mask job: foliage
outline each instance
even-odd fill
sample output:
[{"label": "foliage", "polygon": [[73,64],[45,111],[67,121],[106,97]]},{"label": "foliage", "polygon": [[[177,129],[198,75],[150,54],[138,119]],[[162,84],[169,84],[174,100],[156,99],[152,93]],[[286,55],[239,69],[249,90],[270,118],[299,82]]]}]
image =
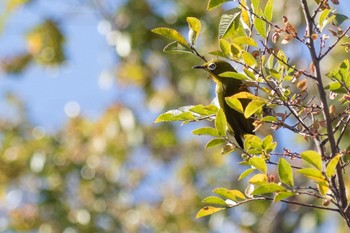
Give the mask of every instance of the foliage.
[{"label": "foliage", "polygon": [[[348,154],[347,145],[343,146],[344,136],[348,131],[349,115],[348,103],[349,87],[349,60],[345,59],[338,68],[321,73],[321,62],[340,42],[346,38],[350,28],[341,29],[342,25],[348,18],[329,6],[328,1],[319,1],[312,5],[303,0],[299,3],[303,11],[306,23],[299,34],[296,26],[291,23],[285,15],[282,24],[273,17],[274,0],[269,0],[263,7],[259,1],[252,1],[250,6],[244,1],[233,2],[229,11],[221,16],[218,32],[219,49],[208,53],[227,60],[232,61],[241,66],[241,73],[223,71],[219,76],[241,80],[251,87],[253,94],[241,92],[225,99],[231,108],[243,113],[246,118],[255,117],[255,131],[259,133],[259,128],[269,126],[274,132],[283,128],[303,136],[313,150],[308,150],[298,153],[292,148],[285,148],[283,153],[276,150],[277,145],[271,133],[263,139],[254,135],[245,135],[244,148],[238,147],[226,133],[226,119],[220,109],[216,112],[214,128],[206,127],[193,130],[194,135],[204,134],[213,137],[208,144],[223,144],[223,152],[230,145],[230,150],[235,149],[243,155],[240,165],[251,167],[240,174],[239,180],[252,176],[247,182],[247,187],[241,201],[237,201],[236,196],[213,192],[222,197],[210,196],[202,201],[206,206],[198,212],[197,217],[205,216],[252,201],[270,200],[338,212],[350,228],[350,214],[343,175],[348,162],[342,158]],[[168,47],[175,42],[182,46],[176,46],[176,54],[191,53],[205,61],[205,57],[198,52],[196,43],[199,31],[192,33],[193,25],[189,24],[188,43],[177,30],[164,27],[152,29],[153,32],[175,41],[166,46],[163,51],[173,53]],[[168,121],[181,121],[185,123],[204,120],[212,121],[215,116],[194,115],[190,108],[180,108],[181,112],[173,110],[159,116],[155,122]],[[309,70],[291,62],[285,49],[279,48],[278,43],[287,46],[293,42],[304,49],[310,58]],[[322,201],[322,204],[310,204],[295,196],[309,196]],[[336,110],[327,97],[332,94],[334,100],[345,106],[345,110]],[[208,1],[208,10],[212,10],[227,1]],[[252,99],[244,110],[240,98]],[[314,95],[310,90],[309,83],[317,87],[317,91]],[[273,175],[272,166],[277,166],[277,177]],[[324,85],[326,75],[331,81],[328,86]],[[196,19],[196,28],[201,28],[199,19]],[[329,207],[330,202],[335,208]],[[332,3],[338,4],[337,0]]]}]

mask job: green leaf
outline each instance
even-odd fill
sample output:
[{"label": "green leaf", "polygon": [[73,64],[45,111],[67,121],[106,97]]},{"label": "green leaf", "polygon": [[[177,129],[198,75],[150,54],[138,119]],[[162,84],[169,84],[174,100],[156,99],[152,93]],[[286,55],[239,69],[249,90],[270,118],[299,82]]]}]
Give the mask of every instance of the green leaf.
[{"label": "green leaf", "polygon": [[238,190],[229,190],[225,188],[216,188],[218,189],[214,189],[213,192],[218,195],[219,195],[224,198],[229,199],[236,201],[238,199],[236,198],[244,199],[242,200],[246,199],[246,198],[243,193]]},{"label": "green leaf", "polygon": [[273,13],[273,10],[274,0],[268,0],[268,2],[266,4],[264,11],[265,16],[267,20],[271,22]]},{"label": "green leaf", "polygon": [[225,71],[227,72],[224,72],[218,75],[221,77],[233,78],[239,80],[246,80],[248,79],[246,75],[240,73],[229,71]]},{"label": "green leaf", "polygon": [[285,191],[287,190],[282,186],[279,185],[275,183],[266,183],[256,188],[252,193],[252,195],[259,195],[271,193]]},{"label": "green leaf", "polygon": [[218,33],[219,38],[224,38],[229,37],[239,26],[241,10],[237,8],[235,8],[236,13],[234,14],[223,14],[221,17],[219,25],[219,35]]},{"label": "green leaf", "polygon": [[277,193],[277,195],[275,195],[273,202],[277,202],[282,200],[296,195],[295,193],[286,191],[287,192],[282,191],[282,192]]},{"label": "green leaf", "polygon": [[[266,38],[266,22],[259,18],[260,17],[255,17],[254,20],[254,24],[257,31],[263,38]],[[257,14],[260,16],[263,16],[263,13],[261,9],[259,9]]]},{"label": "green leaf", "polygon": [[187,17],[186,19],[188,23],[190,29],[188,35],[189,40],[191,43],[191,45],[195,45],[199,34],[201,29],[201,24],[200,20],[194,17]]},{"label": "green leaf", "polygon": [[297,171],[297,172],[317,182],[324,182],[326,180],[321,171],[318,170],[314,168],[303,168],[298,170]]},{"label": "green leaf", "polygon": [[155,28],[151,30],[152,32],[160,35],[165,37],[176,41],[183,46],[187,48],[191,48],[190,47],[188,43],[184,37],[177,31],[173,29],[164,27],[158,27],[160,28]]},{"label": "green leaf", "polygon": [[272,135],[269,135],[265,137],[262,142],[262,148],[266,151],[264,152],[269,153],[275,149],[277,145],[277,142],[274,142],[273,139]]},{"label": "green leaf", "polygon": [[257,112],[261,112],[263,107],[266,103],[264,100],[259,99],[255,99],[248,103],[248,104],[244,112],[244,116],[247,118],[248,118]]},{"label": "green leaf", "polygon": [[253,67],[257,65],[258,64],[255,58],[248,52],[243,51],[245,52],[242,53],[242,57],[246,65],[251,66],[249,67]]},{"label": "green leaf", "polygon": [[219,41],[219,45],[222,52],[226,57],[232,57],[233,55],[231,51],[231,44],[225,39],[220,39]]},{"label": "green leaf", "polygon": [[322,171],[322,158],[320,154],[315,151],[309,150],[301,153],[301,158],[305,161],[309,163],[315,167],[320,171]]},{"label": "green leaf", "polygon": [[199,128],[192,131],[193,134],[198,135],[203,135],[216,136],[220,136],[220,135],[217,129],[209,127],[201,127],[203,128]]},{"label": "green leaf", "polygon": [[248,182],[251,184],[260,185],[266,183],[267,183],[268,179],[267,175],[265,174],[258,174],[254,175],[254,176],[250,178]]},{"label": "green leaf", "polygon": [[192,53],[188,48],[182,45],[175,41],[173,41],[164,47],[163,51],[166,53],[173,54],[182,54],[186,53],[187,54]]},{"label": "green leaf", "polygon": [[343,22],[349,19],[349,17],[345,15],[336,13],[335,15],[334,13],[335,17],[333,21],[334,24],[339,27]]},{"label": "green leaf", "polygon": [[202,116],[206,116],[216,114],[218,110],[218,108],[214,105],[210,105],[204,106],[201,104],[197,105],[196,105],[188,109],[192,112],[195,113],[196,113]]},{"label": "green leaf", "polygon": [[291,187],[295,186],[294,185],[294,182],[293,173],[291,165],[287,162],[287,160],[283,158],[280,158],[278,162],[278,175],[281,182]]},{"label": "green leaf", "polygon": [[252,38],[245,36],[241,36],[233,38],[232,37],[232,42],[240,45],[247,45],[251,46],[258,47],[257,42]]},{"label": "green leaf", "polygon": [[325,21],[332,10],[330,9],[325,9],[323,10],[322,11],[322,12],[319,17],[318,24],[318,26],[322,32],[323,29],[329,21]]},{"label": "green leaf", "polygon": [[248,169],[241,173],[241,174],[238,179],[238,181],[242,179],[243,179],[257,169],[250,168]]},{"label": "green leaf", "polygon": [[241,113],[243,113],[243,107],[240,101],[236,98],[231,96],[232,97],[225,97],[225,100],[228,105],[235,110]]},{"label": "green leaf", "polygon": [[204,207],[200,210],[199,211],[196,216],[196,218],[200,218],[206,216],[211,215],[215,213],[225,209],[226,208],[220,208],[209,206],[205,206],[207,207]]},{"label": "green leaf", "polygon": [[260,157],[254,156],[249,159],[250,166],[251,165],[255,168],[266,174],[267,172],[267,166],[265,160]]},{"label": "green leaf", "polygon": [[231,1],[229,0],[210,0],[208,1],[207,10],[209,11],[221,5],[226,2]]},{"label": "green leaf", "polygon": [[226,117],[223,111],[223,109],[219,109],[219,110],[216,116],[215,121],[215,127],[217,130],[220,136],[225,136],[227,131],[227,122]]},{"label": "green leaf", "polygon": [[341,156],[342,155],[338,154],[336,156],[332,158],[330,162],[328,164],[326,168],[326,175],[329,179],[330,178],[335,174],[336,170],[336,166],[337,166],[339,161],[341,157]]},{"label": "green leaf", "polygon": [[225,207],[227,206],[226,202],[222,199],[218,197],[214,196],[209,196],[202,200],[202,203],[209,205],[213,205],[218,206]]},{"label": "green leaf", "polygon": [[178,110],[171,110],[167,112],[160,115],[154,122],[155,123],[163,122],[178,121],[184,121],[193,120],[196,118],[189,112],[185,112]]},{"label": "green leaf", "polygon": [[205,148],[210,148],[221,144],[225,142],[225,140],[220,138],[215,138],[213,139],[212,139],[206,144]]},{"label": "green leaf", "polygon": [[274,116],[266,116],[261,119],[263,122],[275,122],[279,120]]},{"label": "green leaf", "polygon": [[256,78],[253,72],[250,70],[246,68],[243,68],[244,73],[251,79],[254,80],[256,80]]}]

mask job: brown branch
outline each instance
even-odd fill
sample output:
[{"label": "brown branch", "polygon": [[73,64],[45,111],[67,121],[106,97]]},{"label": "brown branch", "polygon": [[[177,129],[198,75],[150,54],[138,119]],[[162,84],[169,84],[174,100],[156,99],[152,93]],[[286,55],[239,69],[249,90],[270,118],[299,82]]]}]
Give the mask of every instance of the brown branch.
[{"label": "brown branch", "polygon": [[346,34],[350,29],[350,25],[340,36],[339,35],[337,39],[325,52],[325,53],[318,57],[320,58],[317,59],[321,60],[333,49]]}]

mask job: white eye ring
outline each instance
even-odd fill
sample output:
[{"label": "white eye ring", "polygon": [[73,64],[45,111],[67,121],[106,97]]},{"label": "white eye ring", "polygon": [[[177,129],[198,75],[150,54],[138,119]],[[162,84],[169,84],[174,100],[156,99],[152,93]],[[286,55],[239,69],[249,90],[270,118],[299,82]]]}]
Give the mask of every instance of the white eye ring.
[{"label": "white eye ring", "polygon": [[216,68],[217,67],[215,63],[211,63],[208,65],[208,69],[211,71],[214,71]]}]

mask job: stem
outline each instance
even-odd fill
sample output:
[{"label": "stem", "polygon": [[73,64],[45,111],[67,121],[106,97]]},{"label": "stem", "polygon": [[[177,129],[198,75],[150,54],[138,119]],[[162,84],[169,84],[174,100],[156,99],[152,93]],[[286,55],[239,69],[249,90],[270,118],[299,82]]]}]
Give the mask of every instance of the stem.
[{"label": "stem", "polygon": [[[326,92],[323,86],[322,77],[320,67],[320,62],[322,57],[317,57],[314,43],[312,39],[307,40],[309,45],[308,47],[312,60],[314,67],[315,67],[316,81],[320,99],[323,106],[323,113],[326,123],[326,128],[330,146],[331,152],[331,156],[327,156],[324,154],[321,155],[324,157],[332,158],[337,154],[338,150],[332,127],[332,120],[329,111]],[[350,214],[347,210],[348,202],[346,197],[346,193],[344,181],[342,171],[341,165],[339,163],[336,168],[337,179],[338,183],[339,189],[338,191],[335,183],[334,187],[339,193],[339,197],[340,206],[339,204],[341,214],[345,219],[350,228]],[[312,18],[310,14],[306,0],[301,0],[301,4],[303,12],[305,17],[307,30],[307,36],[310,37],[313,33],[313,23]],[[324,53],[327,54],[328,52]]]}]

